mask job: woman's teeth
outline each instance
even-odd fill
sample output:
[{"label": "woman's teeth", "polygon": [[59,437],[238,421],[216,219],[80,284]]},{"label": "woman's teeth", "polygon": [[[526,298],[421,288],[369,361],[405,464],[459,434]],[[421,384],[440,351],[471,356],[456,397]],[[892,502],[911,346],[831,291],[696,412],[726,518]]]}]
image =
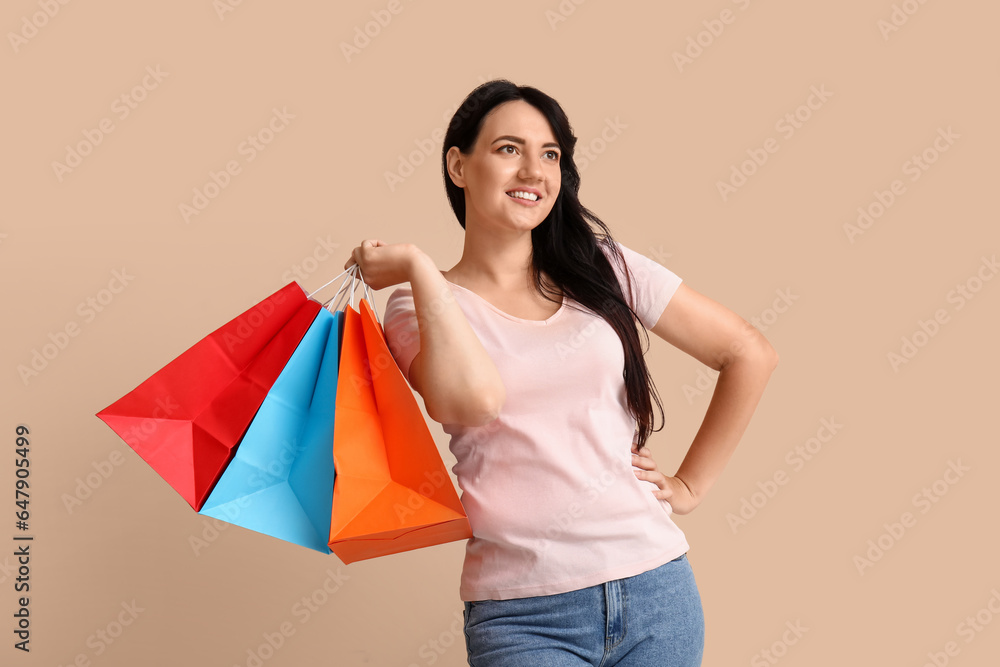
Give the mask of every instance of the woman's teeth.
[{"label": "woman's teeth", "polygon": [[532,201],[538,201],[538,196],[532,193],[521,191],[514,191],[506,193],[512,197],[524,199]]}]

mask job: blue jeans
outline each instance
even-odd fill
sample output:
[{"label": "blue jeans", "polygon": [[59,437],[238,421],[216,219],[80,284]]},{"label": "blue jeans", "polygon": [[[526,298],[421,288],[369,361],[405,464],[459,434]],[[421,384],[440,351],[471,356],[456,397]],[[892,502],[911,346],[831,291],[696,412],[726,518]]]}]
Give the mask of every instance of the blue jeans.
[{"label": "blue jeans", "polygon": [[646,573],[560,594],[516,599],[465,602],[465,632],[469,666],[474,667],[579,667],[585,665],[596,667],[696,667],[701,665],[704,642],[704,619],[700,596],[686,553],[677,558]]}]

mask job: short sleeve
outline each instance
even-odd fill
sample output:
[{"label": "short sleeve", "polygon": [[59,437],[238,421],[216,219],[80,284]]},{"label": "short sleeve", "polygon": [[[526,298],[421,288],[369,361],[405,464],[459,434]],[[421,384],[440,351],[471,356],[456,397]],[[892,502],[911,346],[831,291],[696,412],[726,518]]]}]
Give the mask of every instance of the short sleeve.
[{"label": "short sleeve", "polygon": [[630,302],[640,321],[647,330],[653,328],[682,282],[682,278],[661,264],[616,242],[615,243],[620,250],[631,273],[631,295],[627,289],[628,284],[621,267],[607,248],[602,247],[618,277],[622,292]]},{"label": "short sleeve", "polygon": [[413,359],[419,351],[419,332],[412,291],[409,287],[400,287],[393,292],[387,301],[383,316],[383,329],[388,347],[404,377],[409,381],[409,368]]}]

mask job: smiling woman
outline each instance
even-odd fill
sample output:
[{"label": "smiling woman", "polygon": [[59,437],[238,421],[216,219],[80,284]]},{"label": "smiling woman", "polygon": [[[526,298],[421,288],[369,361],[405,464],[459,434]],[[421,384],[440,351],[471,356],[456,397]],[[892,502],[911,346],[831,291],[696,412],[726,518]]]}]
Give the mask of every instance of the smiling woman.
[{"label": "smiling woman", "polygon": [[[692,512],[715,481],[745,429],[778,357],[765,339],[740,317],[691,289],[674,272],[615,241],[607,225],[580,204],[575,135],[559,103],[538,89],[499,80],[484,83],[469,95],[451,119],[442,149],[442,170],[450,203],[465,236],[462,258],[449,271],[440,271],[428,256],[411,244],[364,240],[344,267],[358,263],[369,285],[376,290],[406,282],[390,295],[384,314],[385,338],[400,369],[423,399],[428,414],[449,433],[455,473],[474,535],[467,544],[460,588],[469,665],[642,665],[699,666],[704,644],[704,618],[684,536],[671,515]],[[645,361],[639,334],[649,331],[721,372],[704,424],[675,477],[660,473],[645,444],[653,429],[653,404],[662,409]]]}]

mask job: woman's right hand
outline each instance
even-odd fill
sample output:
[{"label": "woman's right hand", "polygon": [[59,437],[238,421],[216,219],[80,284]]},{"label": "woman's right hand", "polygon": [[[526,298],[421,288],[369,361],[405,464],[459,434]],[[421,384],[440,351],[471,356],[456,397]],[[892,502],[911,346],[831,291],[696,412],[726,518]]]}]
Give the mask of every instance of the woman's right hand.
[{"label": "woman's right hand", "polygon": [[359,265],[362,279],[374,290],[379,290],[410,280],[414,260],[422,252],[415,245],[408,243],[387,244],[380,240],[364,240],[361,245],[353,249],[350,257],[344,265],[345,270],[354,264]]}]

